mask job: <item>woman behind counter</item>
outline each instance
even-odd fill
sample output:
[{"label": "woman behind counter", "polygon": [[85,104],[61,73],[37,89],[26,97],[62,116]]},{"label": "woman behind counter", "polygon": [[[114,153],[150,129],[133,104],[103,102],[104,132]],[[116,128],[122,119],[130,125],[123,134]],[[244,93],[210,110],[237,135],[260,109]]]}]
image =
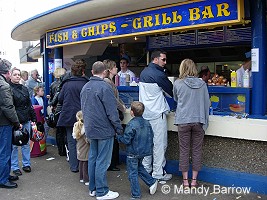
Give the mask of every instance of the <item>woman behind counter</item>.
[{"label": "woman behind counter", "polygon": [[[201,169],[202,151],[202,147],[205,131],[208,126],[210,101],[207,87],[205,82],[198,78],[198,73],[197,68],[194,62],[190,59],[186,59],[181,62],[179,71],[180,71],[179,79],[175,80],[173,92],[174,94],[174,99],[177,103],[177,106],[175,118],[175,124],[178,125],[179,148],[180,152],[179,165],[179,170],[182,171],[183,179],[183,187],[197,187],[197,179],[198,173]],[[189,160],[190,146],[192,146],[192,178],[191,185],[189,185],[188,177],[189,165]]]},{"label": "woman behind counter", "polygon": [[[27,87],[21,84],[20,85],[21,76],[21,72],[18,68],[13,68],[11,71],[11,75],[10,79],[11,79],[10,85],[13,93],[14,104],[19,120],[19,121],[28,131],[30,133],[31,126],[31,122],[29,121],[36,122],[36,116],[33,108],[31,102],[29,94]],[[30,147],[28,142],[26,145],[21,146],[22,160],[22,169],[26,172],[31,172],[30,151]],[[11,158],[11,170],[12,168],[14,174],[18,176],[22,175],[22,173],[19,166],[18,155],[18,146],[14,145],[13,144],[13,148]]]}]

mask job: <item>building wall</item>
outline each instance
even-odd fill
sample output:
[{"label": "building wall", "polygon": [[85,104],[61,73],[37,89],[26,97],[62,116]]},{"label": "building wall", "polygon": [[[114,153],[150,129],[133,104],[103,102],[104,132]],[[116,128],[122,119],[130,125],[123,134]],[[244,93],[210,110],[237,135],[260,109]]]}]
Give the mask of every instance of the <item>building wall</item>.
[{"label": "building wall", "polygon": [[[261,141],[256,141],[237,139],[205,135],[203,147],[203,165],[209,167],[219,168],[232,170],[236,171],[249,173],[262,175],[267,176],[267,156],[266,152],[267,146],[267,142]],[[179,160],[179,149],[178,132],[168,132],[168,146],[166,156],[167,160]]]}]

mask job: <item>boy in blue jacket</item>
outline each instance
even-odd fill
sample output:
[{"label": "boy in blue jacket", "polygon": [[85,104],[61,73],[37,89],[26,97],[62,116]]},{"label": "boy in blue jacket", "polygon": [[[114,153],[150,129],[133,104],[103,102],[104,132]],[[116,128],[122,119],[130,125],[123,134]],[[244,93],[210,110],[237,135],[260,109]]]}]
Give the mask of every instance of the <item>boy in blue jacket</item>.
[{"label": "boy in blue jacket", "polygon": [[138,199],[141,197],[141,193],[140,186],[138,180],[138,174],[142,180],[149,186],[150,194],[155,194],[157,187],[157,180],[152,177],[145,169],[142,163],[143,158],[146,156],[152,155],[153,151],[153,131],[151,126],[149,122],[142,117],[144,110],[144,104],[135,100],[131,105],[131,109],[130,113],[133,118],[128,123],[125,130],[124,135],[117,135],[117,141],[126,144],[127,156],[127,165],[128,177],[130,182],[131,188],[131,192],[133,199]]}]

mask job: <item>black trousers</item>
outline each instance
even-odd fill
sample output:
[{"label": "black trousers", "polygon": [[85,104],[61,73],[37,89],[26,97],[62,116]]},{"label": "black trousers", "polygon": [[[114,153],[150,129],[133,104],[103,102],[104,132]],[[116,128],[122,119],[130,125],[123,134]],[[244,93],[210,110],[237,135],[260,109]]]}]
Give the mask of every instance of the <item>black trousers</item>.
[{"label": "black trousers", "polygon": [[56,127],[56,141],[58,150],[58,154],[61,156],[66,156],[66,150],[65,145],[67,144],[66,133],[65,127]]},{"label": "black trousers", "polygon": [[118,164],[119,166],[119,144],[117,140],[117,138],[116,140],[114,136],[114,141],[113,148],[112,157],[111,161],[110,168],[113,168],[117,166]]}]

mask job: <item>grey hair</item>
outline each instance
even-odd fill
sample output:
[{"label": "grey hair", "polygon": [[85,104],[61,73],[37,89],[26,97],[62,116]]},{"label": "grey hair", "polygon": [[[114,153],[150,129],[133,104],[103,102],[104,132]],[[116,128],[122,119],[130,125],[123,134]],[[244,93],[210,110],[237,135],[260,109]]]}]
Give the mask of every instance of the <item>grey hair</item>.
[{"label": "grey hair", "polygon": [[102,73],[107,69],[106,65],[102,62],[100,61],[96,61],[92,66],[92,68],[93,74],[98,75]]}]

